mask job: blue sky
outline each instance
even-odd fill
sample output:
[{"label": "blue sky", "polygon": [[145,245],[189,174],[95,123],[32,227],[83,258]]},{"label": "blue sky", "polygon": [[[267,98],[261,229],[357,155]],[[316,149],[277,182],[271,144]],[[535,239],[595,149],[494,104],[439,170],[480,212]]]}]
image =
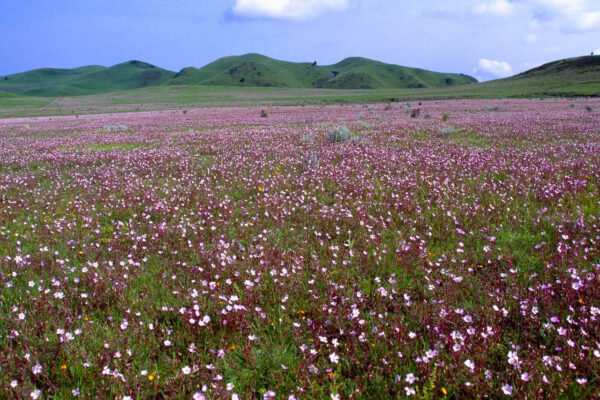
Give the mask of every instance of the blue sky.
[{"label": "blue sky", "polygon": [[254,52],[289,61],[316,61],[323,65],[337,62],[348,56],[362,56],[386,62],[438,71],[465,73],[484,79],[507,76],[551,60],[587,54],[596,50],[600,53],[600,0],[464,0],[459,3],[435,0],[94,0],[3,0],[0,15],[0,76],[41,67],[57,67],[70,68],[90,64],[111,65],[136,58],[175,71],[187,66],[202,66],[220,57]]}]

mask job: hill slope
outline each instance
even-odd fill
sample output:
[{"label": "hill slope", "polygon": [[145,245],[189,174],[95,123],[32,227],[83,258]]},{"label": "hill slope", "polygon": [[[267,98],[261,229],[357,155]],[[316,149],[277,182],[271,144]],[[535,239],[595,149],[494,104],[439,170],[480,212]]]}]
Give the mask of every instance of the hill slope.
[{"label": "hill slope", "polygon": [[442,87],[477,82],[474,78],[458,74],[445,74],[388,64],[357,57],[346,59],[339,63],[329,66],[318,66],[314,63],[297,63],[281,61],[257,54],[247,54],[247,55],[222,58],[201,68],[185,68],[167,83],[168,85],[251,86],[304,88],[366,89],[387,88],[411,88]]},{"label": "hill slope", "polygon": [[218,86],[252,86],[275,87],[293,87],[297,88],[312,87],[314,82],[330,75],[330,73],[310,63],[297,63],[281,61],[257,54],[248,54],[241,56],[234,56],[221,58],[201,68],[186,68],[181,71],[171,80],[166,84],[173,85],[195,85]]},{"label": "hill slope", "polygon": [[419,69],[400,66],[357,57],[352,57],[333,65],[324,67],[335,76],[323,82],[319,82],[319,87],[330,88],[367,88],[371,89],[388,88],[430,88],[460,85],[475,83],[478,81],[468,75],[458,74],[440,73]]},{"label": "hill slope", "polygon": [[480,91],[496,93],[500,96],[519,96],[523,97],[538,96],[563,96],[567,97],[580,96],[600,96],[600,56],[585,56],[559,60],[551,62],[529,70],[511,77],[481,83],[475,86]]},{"label": "hill slope", "polygon": [[10,75],[0,79],[0,90],[31,96],[38,96],[51,97],[81,95],[103,93],[119,90],[137,89],[143,87],[159,85],[173,77],[174,73],[140,61],[130,61],[107,68],[102,66],[89,66],[72,69],[55,69],[47,68],[34,70],[18,74]]}]

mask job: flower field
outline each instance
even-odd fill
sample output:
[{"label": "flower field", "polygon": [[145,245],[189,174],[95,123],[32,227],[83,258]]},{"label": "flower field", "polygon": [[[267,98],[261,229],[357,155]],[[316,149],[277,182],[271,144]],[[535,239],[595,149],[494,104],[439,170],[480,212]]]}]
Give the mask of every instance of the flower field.
[{"label": "flower field", "polygon": [[[365,105],[266,108],[219,108],[106,115],[0,119],[0,398],[171,399],[337,399],[592,398],[600,396],[600,100],[457,100]],[[328,140],[335,128],[345,135]]]}]

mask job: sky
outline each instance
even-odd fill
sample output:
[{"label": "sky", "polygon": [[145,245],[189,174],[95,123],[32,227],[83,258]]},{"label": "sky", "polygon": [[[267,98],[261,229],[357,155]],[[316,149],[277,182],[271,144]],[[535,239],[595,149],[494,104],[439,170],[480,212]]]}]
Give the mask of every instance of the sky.
[{"label": "sky", "polygon": [[456,2],[437,0],[84,0],[3,0],[0,15],[0,76],[42,67],[71,68],[86,65],[112,65],[134,59],[141,60],[174,71],[190,66],[200,67],[223,56],[257,53],[288,61],[316,62],[321,65],[333,64],[351,56],[361,56],[389,63],[444,72],[464,73],[486,80],[509,76],[553,60],[600,52],[600,0],[463,0]]}]

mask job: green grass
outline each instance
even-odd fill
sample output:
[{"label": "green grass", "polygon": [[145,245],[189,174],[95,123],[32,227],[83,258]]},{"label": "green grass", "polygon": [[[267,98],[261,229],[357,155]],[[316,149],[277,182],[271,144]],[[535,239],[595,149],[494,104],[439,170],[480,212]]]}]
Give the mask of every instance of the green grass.
[{"label": "green grass", "polygon": [[358,89],[396,88],[442,87],[476,82],[473,78],[457,74],[445,74],[388,64],[358,57],[348,58],[336,64],[322,67],[312,63],[295,63],[276,60],[257,54],[248,54],[241,56],[224,57],[201,68],[185,68],[166,84],[173,85],[257,86],[270,87]]},{"label": "green grass", "polygon": [[113,143],[109,144],[97,144],[89,145],[88,148],[90,150],[100,151],[105,150],[111,150],[115,149],[130,150],[136,149],[141,147],[142,146],[138,143]]},{"label": "green grass", "polygon": [[241,56],[223,57],[201,68],[187,67],[176,74],[140,61],[131,61],[109,67],[91,66],[69,69],[44,68],[7,76],[0,79],[0,90],[31,96],[53,97],[68,96],[77,96],[142,88],[151,86],[170,85],[232,86],[255,87],[310,88],[325,87],[341,89],[441,87],[476,82],[473,78],[457,74],[444,74],[387,64],[362,58],[349,58],[337,64],[324,67],[311,63],[296,63],[277,60],[257,54],[249,54]]},{"label": "green grass", "polygon": [[5,79],[0,79],[0,90],[31,96],[47,97],[76,96],[140,88],[150,86],[160,85],[172,77],[174,73],[140,61],[130,61],[107,68],[100,66],[89,66],[72,69],[61,69],[45,68],[7,76]]},{"label": "green grass", "polygon": [[[189,70],[189,74],[198,76],[184,79],[184,74],[164,84],[138,89],[123,89],[107,93],[98,93],[103,91],[101,85],[90,89],[98,94],[70,97],[45,97],[19,96],[1,91],[4,80],[0,80],[0,117],[13,117],[51,115],[85,114],[228,106],[253,107],[281,105],[309,105],[371,103],[389,103],[407,101],[435,99],[573,97],[600,96],[600,56],[563,60],[558,71],[555,64],[510,78],[474,84],[432,88],[408,89],[392,89],[388,88],[366,89],[298,88],[227,86],[174,85],[170,83],[183,83],[209,76],[220,68],[225,68],[236,61],[213,63],[206,67],[210,73]],[[287,79],[303,68],[315,68],[311,65],[288,63],[298,70],[278,68],[277,79]],[[137,71],[134,76],[143,80],[146,69],[144,64],[133,69]],[[111,75],[110,69],[103,69],[92,73]],[[228,83],[225,79],[219,78],[212,83]],[[243,68],[253,69],[253,65],[247,64]],[[360,64],[363,59],[356,59],[355,64]],[[122,64],[119,68],[132,69]],[[345,68],[343,62],[335,65]],[[257,67],[255,72],[265,70]],[[255,55],[258,61],[262,56]],[[344,73],[339,73],[340,80]]]}]

